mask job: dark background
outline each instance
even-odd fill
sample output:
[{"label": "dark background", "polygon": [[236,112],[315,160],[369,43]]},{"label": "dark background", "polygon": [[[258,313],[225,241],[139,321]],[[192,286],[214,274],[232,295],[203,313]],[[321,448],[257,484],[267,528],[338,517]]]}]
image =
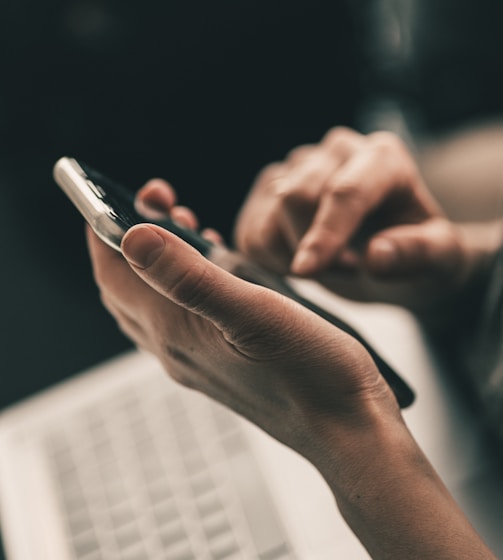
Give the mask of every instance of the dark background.
[{"label": "dark background", "polygon": [[214,2],[103,0],[44,0],[3,0],[0,21],[0,177],[2,337],[2,385],[0,407],[129,347],[100,305],[91,276],[84,241],[82,219],[51,180],[52,165],[63,154],[77,157],[135,189],[152,176],[165,177],[176,186],[181,202],[194,208],[205,226],[215,226],[229,238],[236,212],[258,169],[299,144],[317,141],[332,124],[354,124],[357,103],[361,96],[361,54],[357,44],[357,31],[344,2],[218,0]]},{"label": "dark background", "polygon": [[215,226],[229,239],[236,213],[257,172],[267,163],[282,158],[296,145],[318,141],[332,125],[362,126],[362,117],[378,97],[392,97],[413,114],[423,131],[442,132],[470,120],[500,115],[503,96],[501,54],[503,7],[498,1],[423,0],[416,4],[407,53],[393,50],[393,36],[377,7],[394,2],[326,0],[217,0],[213,2],[170,0],[44,0],[3,0],[0,12],[0,246],[1,254],[0,295],[1,299],[1,408],[128,347],[112,321],[101,308],[91,276],[84,241],[82,219],[51,180],[52,164],[62,155],[76,156],[135,189],[152,176],[165,177],[176,186],[181,202],[195,209],[203,226]]}]

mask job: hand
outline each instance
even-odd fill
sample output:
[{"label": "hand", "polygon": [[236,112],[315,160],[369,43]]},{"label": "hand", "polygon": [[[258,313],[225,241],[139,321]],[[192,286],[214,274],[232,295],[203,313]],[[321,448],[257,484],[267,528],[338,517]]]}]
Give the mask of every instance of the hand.
[{"label": "hand", "polygon": [[[377,409],[383,417],[400,418],[394,397],[367,353],[358,342],[298,304],[274,292],[239,279],[211,263],[176,236],[157,226],[140,225],[131,229],[124,238],[122,245],[123,256],[105,245],[89,229],[88,238],[95,275],[103,301],[122,329],[137,345],[154,353],[161,361],[170,375],[183,384],[203,392],[242,414],[278,439],[309,457],[327,446],[320,443],[326,420],[337,435],[359,428],[369,434]],[[153,204],[191,227],[196,226],[196,219],[189,210],[174,206],[174,193],[170,188],[158,182],[149,184],[138,196],[138,206],[151,213]]]},{"label": "hand", "polygon": [[[482,543],[447,492],[404,425],[395,399],[367,353],[358,342],[300,305],[270,290],[241,280],[210,262],[180,239],[159,226],[143,224],[130,229],[122,241],[123,256],[103,243],[88,229],[88,241],[96,279],[104,303],[125,333],[140,346],[156,354],[171,376],[186,386],[203,392],[233,409],[310,460],[326,479],[345,518],[374,558],[402,559],[405,549],[410,558],[494,558]],[[148,184],[139,194],[136,206],[147,214],[169,211],[172,217],[190,228],[198,225],[195,216],[187,209],[175,206],[175,194],[169,186],[158,181]],[[211,232],[206,234],[219,243],[218,234]],[[445,533],[461,537],[445,540]],[[409,516],[413,504],[414,517]]]},{"label": "hand", "polygon": [[363,300],[375,300],[401,304],[419,312],[433,308],[449,294],[454,295],[466,285],[478,261],[461,229],[447,220],[425,186],[410,154],[398,138],[388,133],[379,133],[363,136],[349,129],[335,128],[317,145],[300,147],[293,151],[284,162],[271,165],[259,176],[238,218],[235,236],[237,246],[261,263],[282,273],[291,273],[316,278],[330,288],[346,296]]}]

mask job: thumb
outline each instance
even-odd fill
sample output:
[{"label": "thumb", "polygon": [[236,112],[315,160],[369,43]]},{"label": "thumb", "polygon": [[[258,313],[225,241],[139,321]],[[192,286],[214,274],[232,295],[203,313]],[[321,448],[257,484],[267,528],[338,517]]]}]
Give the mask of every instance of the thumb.
[{"label": "thumb", "polygon": [[445,273],[453,271],[460,263],[462,255],[462,247],[453,227],[448,221],[442,218],[434,218],[418,224],[396,226],[382,231],[375,235],[368,244],[365,257],[365,265],[373,275],[385,278],[402,278],[413,274],[436,273]]},{"label": "thumb", "polygon": [[251,303],[258,300],[256,290],[262,288],[247,283],[212,263],[187,243],[167,230],[154,225],[141,224],[130,229],[124,236],[121,247],[122,253],[133,269],[142,279],[156,291],[176,304],[212,322],[222,331],[235,331],[242,328],[244,322],[243,317],[250,319],[251,310],[257,307]]}]

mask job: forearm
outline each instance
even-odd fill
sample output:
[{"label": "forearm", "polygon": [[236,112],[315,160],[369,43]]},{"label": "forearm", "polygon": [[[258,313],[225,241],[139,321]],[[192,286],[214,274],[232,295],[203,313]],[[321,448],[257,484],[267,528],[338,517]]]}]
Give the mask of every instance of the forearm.
[{"label": "forearm", "polygon": [[[447,490],[403,424],[394,422],[383,425],[372,434],[367,431],[357,445],[350,443],[345,450],[338,449],[333,470],[327,469],[327,462],[321,470],[332,490],[342,515],[374,559],[399,560],[449,559],[456,560],[494,559],[495,557],[482,541]],[[345,468],[338,468],[343,458]]]}]

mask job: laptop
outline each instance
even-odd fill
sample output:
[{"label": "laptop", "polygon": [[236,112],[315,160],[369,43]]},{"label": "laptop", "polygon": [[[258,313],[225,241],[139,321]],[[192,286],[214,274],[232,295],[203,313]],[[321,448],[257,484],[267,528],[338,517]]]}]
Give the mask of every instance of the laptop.
[{"label": "laptop", "polygon": [[[339,514],[329,489],[312,465],[235,414],[198,393],[175,384],[152,356],[136,351],[117,357],[7,410],[0,414],[0,510],[2,531],[8,560],[214,560],[326,560],[331,559],[368,560],[369,556]],[[337,298],[308,283],[296,286],[305,296],[347,318],[414,388],[418,399],[403,415],[412,432],[463,509],[496,553],[503,555],[503,539],[500,524],[503,513],[503,480],[500,467],[487,447],[482,424],[429,351],[416,321],[404,310],[377,304],[359,304]]]},{"label": "laptop", "polygon": [[366,559],[370,558],[338,513],[332,494],[318,472],[308,462],[232,412],[203,395],[172,382],[154,357],[137,350],[117,357],[0,413],[0,507],[3,538],[8,560],[192,560],[321,560],[337,558]]},{"label": "laptop", "polygon": [[369,558],[338,516],[331,494],[315,470],[306,462],[233,413],[200,394],[179,386],[168,378],[154,357],[135,351],[119,357],[6,411],[0,421],[0,486],[2,527],[8,560],[36,559],[65,560],[127,559],[131,560],[248,559],[272,560],[333,558],[333,551],[344,550],[343,558]]}]

